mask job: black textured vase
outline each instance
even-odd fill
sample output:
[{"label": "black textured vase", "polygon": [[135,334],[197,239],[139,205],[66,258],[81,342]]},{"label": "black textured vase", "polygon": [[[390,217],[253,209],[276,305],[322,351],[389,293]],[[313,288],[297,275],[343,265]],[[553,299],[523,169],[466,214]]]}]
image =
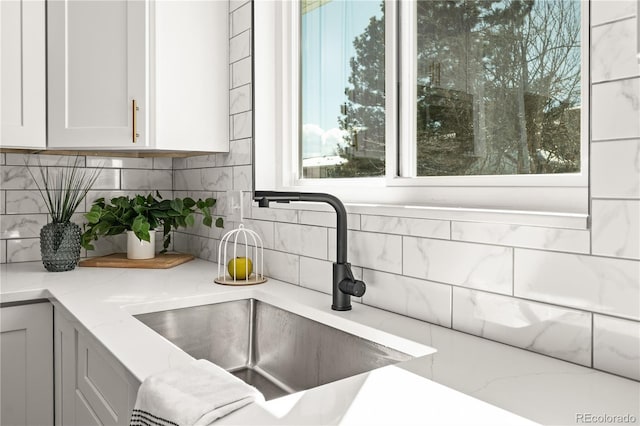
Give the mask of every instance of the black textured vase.
[{"label": "black textured vase", "polygon": [[76,266],[80,258],[81,238],[81,229],[77,224],[70,222],[62,223],[49,223],[42,228],[40,234],[40,240],[41,254],[44,267],[51,272],[57,272],[73,270]]}]

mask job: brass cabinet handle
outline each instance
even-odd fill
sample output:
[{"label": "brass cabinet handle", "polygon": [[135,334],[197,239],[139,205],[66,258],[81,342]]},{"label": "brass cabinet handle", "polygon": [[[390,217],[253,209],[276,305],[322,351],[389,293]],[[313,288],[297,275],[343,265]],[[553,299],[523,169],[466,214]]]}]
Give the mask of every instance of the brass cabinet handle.
[{"label": "brass cabinet handle", "polygon": [[133,100],[132,101],[132,139],[133,143],[136,143],[139,136],[137,132],[137,112],[139,108],[135,99]]}]

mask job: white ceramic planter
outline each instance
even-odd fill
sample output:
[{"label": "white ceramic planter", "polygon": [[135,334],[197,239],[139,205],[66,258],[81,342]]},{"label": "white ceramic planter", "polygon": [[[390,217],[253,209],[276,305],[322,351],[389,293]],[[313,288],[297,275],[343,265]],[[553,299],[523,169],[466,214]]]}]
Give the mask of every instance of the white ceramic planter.
[{"label": "white ceramic planter", "polygon": [[150,259],[155,257],[155,239],[156,231],[154,230],[149,231],[150,235],[150,242],[142,241],[138,239],[133,231],[127,231],[127,259]]}]

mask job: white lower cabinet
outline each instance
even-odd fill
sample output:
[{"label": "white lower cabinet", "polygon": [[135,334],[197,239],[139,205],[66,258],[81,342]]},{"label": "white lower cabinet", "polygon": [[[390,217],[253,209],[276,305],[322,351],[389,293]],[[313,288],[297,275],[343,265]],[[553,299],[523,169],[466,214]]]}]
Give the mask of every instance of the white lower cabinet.
[{"label": "white lower cabinet", "polygon": [[128,425],[131,411],[134,405],[139,382],[97,341],[62,308],[56,305],[54,342],[55,354],[56,424],[67,426],[108,425]]},{"label": "white lower cabinet", "polygon": [[53,400],[53,312],[51,304],[47,302],[0,308],[0,424],[9,426],[30,425],[52,425],[54,420]]}]

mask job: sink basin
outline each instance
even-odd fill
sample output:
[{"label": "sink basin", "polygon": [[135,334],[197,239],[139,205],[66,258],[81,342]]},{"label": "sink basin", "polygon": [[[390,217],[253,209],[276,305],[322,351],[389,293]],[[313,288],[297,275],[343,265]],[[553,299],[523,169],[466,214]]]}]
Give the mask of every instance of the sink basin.
[{"label": "sink basin", "polygon": [[261,391],[267,400],[321,385],[388,365],[411,359],[412,356],[393,349],[254,299],[245,299],[228,302],[136,315],[136,318],[189,354],[197,359],[206,359],[220,366]]}]

